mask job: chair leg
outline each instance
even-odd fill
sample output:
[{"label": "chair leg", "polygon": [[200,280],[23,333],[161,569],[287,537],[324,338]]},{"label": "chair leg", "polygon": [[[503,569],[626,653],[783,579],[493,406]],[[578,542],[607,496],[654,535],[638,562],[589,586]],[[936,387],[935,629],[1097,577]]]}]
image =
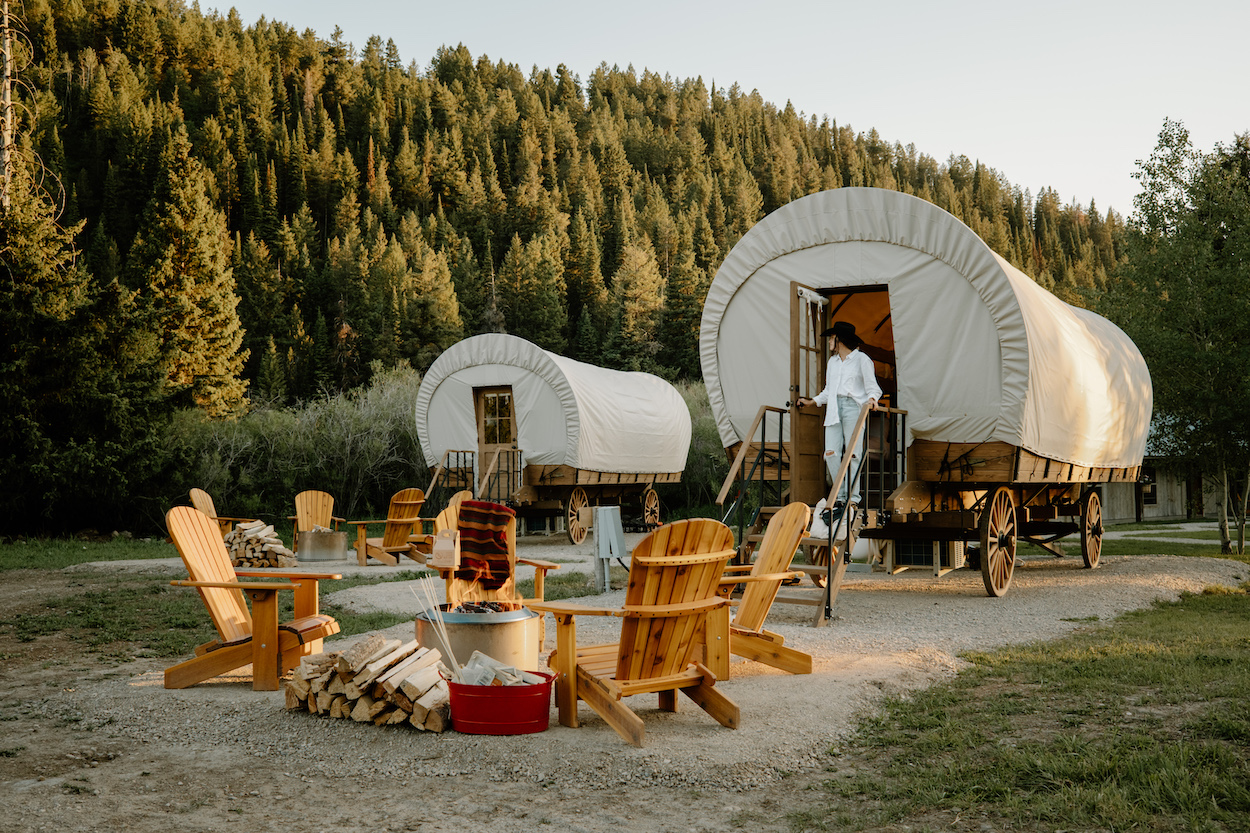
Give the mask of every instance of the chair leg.
[{"label": "chair leg", "polygon": [[730,646],[733,654],[772,666],[792,674],[812,674],[812,659],[810,655],[749,633],[733,632],[730,639]]},{"label": "chair leg", "polygon": [[738,728],[740,717],[739,707],[731,700],[715,688],[710,680],[714,679],[704,666],[706,674],[702,683],[692,686],[682,688],[683,692],[713,718],[726,727],[733,729]]},{"label": "chair leg", "polygon": [[578,696],[598,714],[625,740],[635,746],[643,747],[645,739],[645,728],[642,720],[616,697],[601,680],[579,667],[576,672],[576,683]]},{"label": "chair leg", "polygon": [[556,643],[556,661],[554,668],[557,675],[555,697],[561,725],[575,728],[579,725],[577,717],[577,680],[575,619],[572,615],[562,614],[555,614],[557,626]]},{"label": "chair leg", "polygon": [[665,711],[676,713],[678,710],[678,702],[675,690],[669,689],[658,692],[659,704],[659,709]]},{"label": "chair leg", "polygon": [[252,637],[253,690],[262,691],[273,691],[279,689],[279,658],[280,652],[278,622],[278,599],[276,590],[248,590],[248,595],[252,601],[253,632]]}]

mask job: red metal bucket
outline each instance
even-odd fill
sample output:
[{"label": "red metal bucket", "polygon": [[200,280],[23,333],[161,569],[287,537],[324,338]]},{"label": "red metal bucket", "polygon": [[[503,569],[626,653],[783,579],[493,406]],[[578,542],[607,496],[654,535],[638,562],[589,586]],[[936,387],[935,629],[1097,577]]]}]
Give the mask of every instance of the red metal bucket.
[{"label": "red metal bucket", "polygon": [[542,732],[548,730],[552,684],[555,674],[535,672],[546,679],[541,683],[529,685],[499,686],[467,685],[448,680],[452,728],[461,733],[493,735],[512,735]]}]

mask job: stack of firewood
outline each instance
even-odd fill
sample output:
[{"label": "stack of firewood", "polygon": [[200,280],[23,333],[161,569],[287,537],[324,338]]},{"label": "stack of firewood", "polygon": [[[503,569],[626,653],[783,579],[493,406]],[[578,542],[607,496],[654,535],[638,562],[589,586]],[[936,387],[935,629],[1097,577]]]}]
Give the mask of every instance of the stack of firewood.
[{"label": "stack of firewood", "polygon": [[285,686],[286,708],[306,710],[314,714],[380,725],[407,725],[426,731],[442,732],[450,728],[450,692],[442,674],[449,676],[438,649],[422,647],[414,640],[405,643],[374,634],[342,652],[327,652],[304,657]]},{"label": "stack of firewood", "polygon": [[272,526],[260,521],[239,522],[233,530],[224,536],[224,541],[234,566],[251,568],[264,567],[287,567],[298,566],[298,561],[292,551],[284,545]]}]

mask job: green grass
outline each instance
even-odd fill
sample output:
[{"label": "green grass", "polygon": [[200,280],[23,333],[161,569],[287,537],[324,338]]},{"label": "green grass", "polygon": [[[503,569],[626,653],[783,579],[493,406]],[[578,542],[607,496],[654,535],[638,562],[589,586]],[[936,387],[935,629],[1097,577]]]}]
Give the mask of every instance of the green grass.
[{"label": "green grass", "polygon": [[828,779],[818,789],[824,796],[788,816],[792,829],[1040,830],[1250,831],[1250,598],[1247,584],[1237,590],[1219,589],[1124,615],[1106,627],[1092,627],[1060,641],[964,655],[974,665],[954,679],[903,699],[889,699],[880,715],[863,723],[853,739],[831,753]]},{"label": "green grass", "polygon": [[[42,637],[61,636],[110,661],[126,661],[138,657],[172,658],[191,654],[196,646],[216,638],[216,633],[199,597],[193,590],[169,586],[170,576],[94,571],[73,577],[78,587],[17,615],[0,611],[0,629],[10,632],[19,642],[32,642]],[[68,539],[31,540],[0,546],[0,571],[57,570],[88,562],[178,557],[173,546],[163,541],[141,541],[118,538],[103,543]],[[408,570],[322,582],[322,610],[338,620],[342,637],[384,629],[411,620],[422,605],[414,596],[412,613],[401,614],[382,612],[356,613],[328,601],[326,594],[359,586],[411,580],[436,574],[423,570]],[[576,571],[556,570],[547,576],[545,597],[552,600],[582,596],[593,592],[589,575]],[[280,593],[280,615],[284,620],[293,616],[293,593]],[[612,568],[613,586],[623,586],[627,575],[620,567]],[[522,595],[533,596],[533,581],[519,582]],[[20,575],[8,580],[21,581]]]},{"label": "green grass", "polygon": [[1182,527],[1174,521],[1146,521],[1139,523],[1133,523],[1113,524],[1107,525],[1106,531],[1111,532],[1120,532],[1138,530],[1163,531],[1170,530],[1178,530]]},{"label": "green grass", "polygon": [[[1171,537],[1188,539],[1203,540],[1212,540],[1219,541],[1221,536],[1219,530],[1182,530]],[[1230,529],[1231,537],[1235,544],[1237,536],[1236,529]],[[1141,533],[1130,536],[1134,538],[1148,537],[1147,533]]]},{"label": "green grass", "polygon": [[23,539],[13,543],[0,545],[0,572],[21,569],[59,569],[88,562],[142,559],[176,558],[177,553],[173,546],[161,539],[149,539],[133,540],[120,536],[109,541],[99,542],[70,539]]},{"label": "green grass", "polygon": [[[1219,544],[1191,543],[1172,541],[1160,541],[1133,536],[1126,538],[1110,539],[1104,538],[1102,544],[1102,555],[1174,555],[1178,556],[1224,558],[1246,562],[1250,562],[1250,556],[1221,554]],[[1074,555],[1079,555],[1079,541],[1073,539],[1067,550]]]},{"label": "green grass", "polygon": [[[0,628],[10,629],[19,642],[29,642],[52,635],[62,636],[112,660],[125,661],[137,657],[176,657],[190,654],[196,646],[216,638],[215,631],[199,597],[192,589],[171,587],[167,579],[141,575],[93,575],[83,582],[84,590],[45,601],[35,611],[0,620]],[[343,637],[370,632],[411,620],[419,606],[414,598],[413,614],[404,615],[384,612],[356,613],[328,602],[322,604],[322,610],[338,619]],[[411,580],[432,573],[405,571],[376,578],[349,578],[321,584],[323,592],[385,582]],[[293,593],[280,593],[280,618],[289,619],[293,614]]]}]

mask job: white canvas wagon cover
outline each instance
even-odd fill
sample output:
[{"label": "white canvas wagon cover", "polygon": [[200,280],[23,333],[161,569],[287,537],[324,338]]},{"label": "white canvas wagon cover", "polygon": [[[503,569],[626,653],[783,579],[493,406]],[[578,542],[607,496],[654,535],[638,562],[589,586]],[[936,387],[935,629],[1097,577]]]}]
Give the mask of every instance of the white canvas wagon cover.
[{"label": "white canvas wagon cover", "polygon": [[443,352],[424,375],[415,405],[416,426],[426,460],[435,465],[446,450],[474,450],[478,444],[473,392],[475,388],[512,386],[519,447],[526,465],[566,465],[580,469],[614,473],[679,473],[684,469],[691,438],[691,421],[685,401],[671,384],[652,374],[611,370],[553,354],[524,339],[506,334],[485,334],[464,339]]},{"label": "white canvas wagon cover", "polygon": [[887,286],[897,372],[897,407],[908,411],[909,438],[960,443],[1002,441],[1057,461],[1091,467],[1127,468],[1141,465],[1152,408],[1152,389],[1147,367],[1135,345],[1118,327],[1094,313],[1065,304],[990,249],[968,226],[933,204],[899,192],[872,188],[842,188],[810,195],[783,206],[756,224],[729,253],[711,284],[704,306],[700,339],[701,364],[713,413],[726,448],[742,440],[761,405],[783,406],[790,398],[790,281],[816,288]]}]

